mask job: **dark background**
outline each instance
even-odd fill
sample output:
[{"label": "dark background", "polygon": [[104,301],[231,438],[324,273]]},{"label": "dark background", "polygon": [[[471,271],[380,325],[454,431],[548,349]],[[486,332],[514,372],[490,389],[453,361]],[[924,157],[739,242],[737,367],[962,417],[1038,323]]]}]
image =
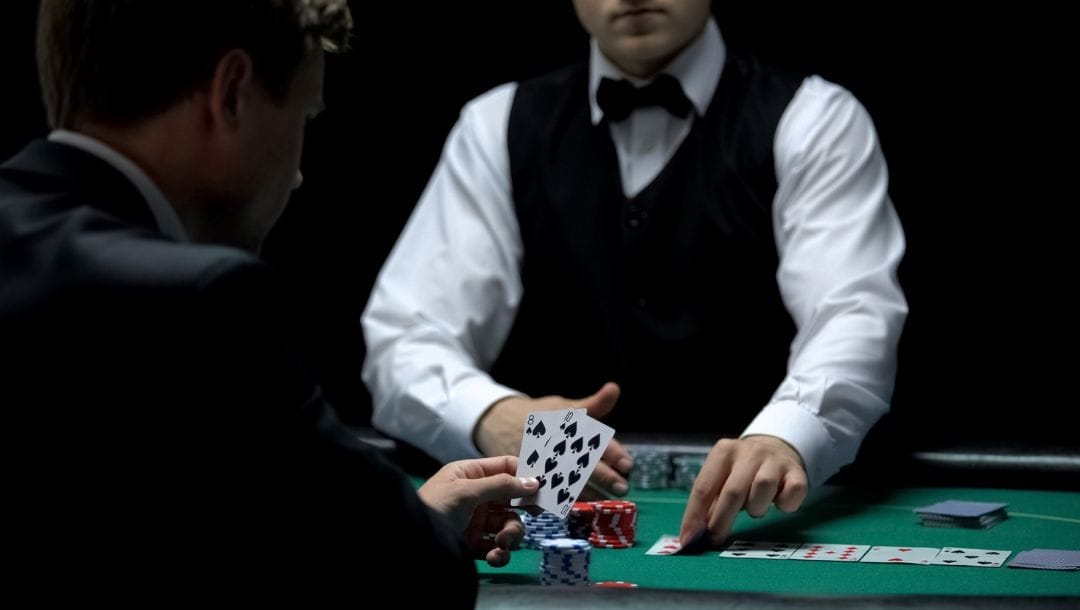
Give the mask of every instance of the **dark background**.
[{"label": "dark background", "polygon": [[[908,252],[900,275],[912,308],[903,343],[893,412],[872,436],[875,452],[961,443],[1078,447],[1074,365],[1076,328],[1070,296],[1076,278],[1074,241],[1076,100],[1067,93],[1076,77],[1074,36],[1064,15],[1024,5],[964,15],[896,8],[793,7],[756,3],[754,8],[714,8],[730,48],[788,68],[816,72],[853,90],[874,117],[891,171],[891,193],[907,234]],[[328,369],[346,419],[363,424],[371,408],[359,378],[356,322],[380,266],[432,171],[445,137],[464,101],[500,83],[534,75],[586,56],[587,40],[566,0],[473,0],[459,3],[352,3],[356,22],[354,51],[329,61],[325,114],[310,126],[303,168],[306,180],[267,245],[265,255],[308,293],[328,362],[345,354],[352,361]],[[5,3],[2,14],[3,74],[0,156],[6,158],[32,137],[46,133],[33,66],[33,25],[36,2]]]}]

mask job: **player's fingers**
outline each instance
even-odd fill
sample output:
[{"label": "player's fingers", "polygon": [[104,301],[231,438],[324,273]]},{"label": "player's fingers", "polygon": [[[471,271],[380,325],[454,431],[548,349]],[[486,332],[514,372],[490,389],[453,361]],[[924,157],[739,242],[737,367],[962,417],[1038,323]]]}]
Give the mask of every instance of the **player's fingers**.
[{"label": "player's fingers", "polygon": [[505,551],[509,551],[519,542],[525,539],[525,527],[518,527],[509,526],[495,535],[495,545]]},{"label": "player's fingers", "polygon": [[624,477],[608,464],[600,461],[589,479],[603,489],[619,496],[625,495],[629,490],[628,484]]},{"label": "player's fingers", "polygon": [[737,515],[745,505],[752,480],[744,471],[740,472],[736,468],[728,478],[718,495],[710,511],[708,523],[709,538],[712,545],[720,545],[727,539]]},{"label": "player's fingers", "polygon": [[724,439],[715,444],[706,459],[694,482],[680,528],[680,542],[685,545],[708,527],[708,518],[715,499],[729,474],[731,466],[731,441]]},{"label": "player's fingers", "polygon": [[537,479],[533,478],[519,478],[507,473],[502,473],[497,475],[463,481],[461,483],[466,489],[472,500],[477,504],[492,501],[502,501],[526,496],[536,492],[539,486]]},{"label": "player's fingers", "polygon": [[632,457],[627,449],[617,441],[613,439],[605,450],[601,459],[606,463],[611,465],[619,472],[624,475],[628,475],[633,466],[633,461]]},{"label": "player's fingers", "polygon": [[781,483],[782,471],[780,465],[773,461],[765,461],[759,466],[750,486],[745,508],[747,513],[756,519],[765,515],[777,494]]},{"label": "player's fingers", "polygon": [[588,415],[596,419],[600,419],[609,413],[614,407],[619,397],[621,391],[618,385],[612,382],[607,382],[594,394],[586,398],[583,402],[581,406],[587,409]]},{"label": "player's fingers", "polygon": [[511,554],[509,550],[494,548],[487,552],[485,559],[490,566],[495,567],[503,567],[509,563]]},{"label": "player's fingers", "polygon": [[520,521],[515,518],[514,520],[504,520],[502,529],[495,535],[495,543],[497,547],[506,550],[510,550],[513,546],[524,538],[525,531],[523,526]]},{"label": "player's fingers", "polygon": [[495,510],[490,508],[484,511],[482,527],[484,532],[493,533],[501,533],[505,531],[510,535],[515,531],[523,533],[524,529],[517,514],[510,510],[500,508]]},{"label": "player's fingers", "polygon": [[518,457],[513,455],[501,455],[499,456],[486,457],[462,461],[467,467],[469,478],[477,479],[501,474],[505,473],[510,474],[516,474],[518,463]]},{"label": "player's fingers", "polygon": [[805,472],[800,468],[791,468],[786,471],[775,499],[775,503],[778,509],[784,512],[792,512],[798,509],[808,494],[808,480]]}]

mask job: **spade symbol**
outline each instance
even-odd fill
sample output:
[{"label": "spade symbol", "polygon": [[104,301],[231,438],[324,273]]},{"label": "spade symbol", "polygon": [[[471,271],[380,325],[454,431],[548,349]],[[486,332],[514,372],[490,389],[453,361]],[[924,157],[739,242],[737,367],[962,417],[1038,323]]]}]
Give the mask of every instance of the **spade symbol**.
[{"label": "spade symbol", "polygon": [[584,445],[584,441],[583,437],[577,439],[571,443],[570,447],[572,453],[576,453],[582,450]]},{"label": "spade symbol", "polygon": [[557,459],[553,458],[547,458],[545,465],[545,474],[557,467],[558,463]]},{"label": "spade symbol", "polygon": [[576,462],[579,467],[584,468],[588,467],[589,459],[589,453],[585,453],[580,456]]},{"label": "spade symbol", "polygon": [[538,481],[538,489],[542,488],[546,483],[546,475],[540,474],[542,475],[540,475],[536,477]]},{"label": "spade symbol", "polygon": [[571,495],[569,491],[564,489],[560,489],[557,494],[557,502],[561,504],[567,500]]},{"label": "spade symbol", "polygon": [[539,454],[535,449],[528,457],[526,461],[528,466],[533,467],[539,458]]},{"label": "spade symbol", "polygon": [[577,432],[577,421],[568,426],[564,426],[564,432],[566,437],[571,437],[576,436]]},{"label": "spade symbol", "polygon": [[543,422],[541,420],[533,429],[531,432],[534,437],[538,438],[546,433],[546,428]]},{"label": "spade symbol", "polygon": [[598,449],[600,444],[600,433],[588,440],[588,447],[591,449]]},{"label": "spade symbol", "polygon": [[555,455],[560,455],[560,456],[564,454],[566,450],[566,441],[564,440],[558,443],[553,447],[552,452]]},{"label": "spade symbol", "polygon": [[582,478],[578,471],[571,471],[568,475],[568,485],[572,486],[579,480]]},{"label": "spade symbol", "polygon": [[560,473],[554,473],[551,478],[551,489],[557,489],[565,479]]}]

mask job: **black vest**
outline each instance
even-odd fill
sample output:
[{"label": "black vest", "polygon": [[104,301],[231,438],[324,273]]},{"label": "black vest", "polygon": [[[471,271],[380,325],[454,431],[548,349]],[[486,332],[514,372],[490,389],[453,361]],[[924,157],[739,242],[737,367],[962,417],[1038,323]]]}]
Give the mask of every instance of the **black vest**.
[{"label": "black vest", "polygon": [[514,201],[524,246],[522,273],[524,296],[510,336],[491,372],[496,380],[535,396],[558,394],[574,399],[593,393],[607,380],[619,382],[624,393],[608,422],[619,431],[739,433],[767,401],[783,377],[794,326],[781,301],[775,279],[778,262],[770,210],[776,187],[772,142],[777,124],[802,79],[739,61],[729,61],[705,116],[695,118],[691,131],[660,175],[634,198],[625,198],[608,124],[591,124],[587,89],[588,69],[583,64],[520,84],[513,103],[507,132]]}]

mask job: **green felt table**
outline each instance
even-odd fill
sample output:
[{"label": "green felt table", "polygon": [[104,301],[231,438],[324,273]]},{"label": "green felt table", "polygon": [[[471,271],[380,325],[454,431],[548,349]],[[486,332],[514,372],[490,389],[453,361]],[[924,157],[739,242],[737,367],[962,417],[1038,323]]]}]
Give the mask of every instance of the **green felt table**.
[{"label": "green felt table", "polygon": [[[1080,609],[1080,573],[1010,568],[992,568],[721,558],[716,550],[692,556],[649,556],[644,553],[661,534],[677,534],[688,493],[684,490],[641,490],[627,496],[639,509],[636,546],[623,550],[592,549],[590,575],[592,581],[620,580],[636,583],[643,589],[757,592],[786,595],[946,596],[1077,598],[1075,607]],[[773,510],[760,520],[741,514],[735,523],[732,539],[902,546],[950,547],[1008,550],[1014,554],[1035,548],[1080,549],[1080,493],[1036,490],[960,488],[908,488],[883,490],[826,486],[814,492],[798,513],[786,514]],[[946,499],[1006,502],[1009,518],[986,530],[923,527],[912,509]],[[482,599],[486,587],[537,585],[541,552],[524,549],[515,552],[509,566],[496,569],[478,561]]]}]

